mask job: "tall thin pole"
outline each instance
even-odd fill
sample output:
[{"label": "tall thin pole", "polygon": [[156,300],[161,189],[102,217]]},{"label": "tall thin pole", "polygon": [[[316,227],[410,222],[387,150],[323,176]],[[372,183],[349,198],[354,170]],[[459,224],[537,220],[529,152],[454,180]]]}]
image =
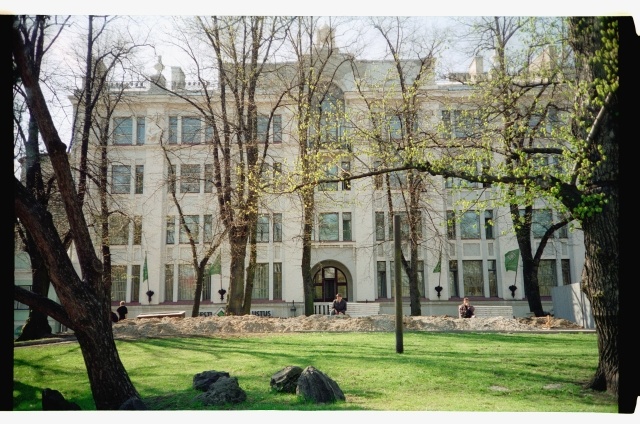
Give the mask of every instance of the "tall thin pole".
[{"label": "tall thin pole", "polygon": [[400,216],[401,215],[397,214],[393,216],[394,222],[393,231],[394,229],[395,271],[395,292],[396,326],[396,353],[403,353],[403,324],[402,301],[402,256],[401,245]]}]

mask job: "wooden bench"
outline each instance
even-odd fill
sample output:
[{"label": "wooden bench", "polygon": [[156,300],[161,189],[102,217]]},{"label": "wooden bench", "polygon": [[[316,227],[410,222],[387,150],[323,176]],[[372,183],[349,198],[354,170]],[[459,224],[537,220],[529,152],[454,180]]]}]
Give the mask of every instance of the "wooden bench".
[{"label": "wooden bench", "polygon": [[[353,317],[363,317],[380,314],[380,304],[373,302],[347,302],[347,308],[346,315]],[[331,315],[332,309],[332,304],[331,303],[327,304],[315,304],[315,312],[322,315]]]},{"label": "wooden bench", "polygon": [[173,312],[161,312],[155,313],[141,314],[137,315],[136,319],[155,318],[161,318],[165,317],[178,318],[184,318],[185,316],[185,311],[175,311]]},{"label": "wooden bench", "polygon": [[474,314],[476,318],[499,317],[514,318],[513,310],[513,306],[490,306],[486,305],[476,306],[474,305],[475,309]]}]

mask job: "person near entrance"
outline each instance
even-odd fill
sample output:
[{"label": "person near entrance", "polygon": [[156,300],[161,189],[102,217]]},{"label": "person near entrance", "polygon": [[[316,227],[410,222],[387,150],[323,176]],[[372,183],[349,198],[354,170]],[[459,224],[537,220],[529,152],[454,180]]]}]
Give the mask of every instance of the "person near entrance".
[{"label": "person near entrance", "polygon": [[117,312],[119,316],[118,318],[119,320],[123,320],[125,319],[128,312],[128,310],[126,306],[124,301],[122,301],[121,300],[120,305],[117,309]]},{"label": "person near entrance", "polygon": [[459,307],[459,318],[474,318],[475,316],[474,314],[475,310],[474,306],[470,305],[469,300],[466,296],[463,300],[463,302]]},{"label": "person near entrance", "polygon": [[347,308],[347,304],[346,300],[343,299],[340,293],[338,293],[333,303],[333,314],[337,314],[335,315],[341,314],[345,315]]}]

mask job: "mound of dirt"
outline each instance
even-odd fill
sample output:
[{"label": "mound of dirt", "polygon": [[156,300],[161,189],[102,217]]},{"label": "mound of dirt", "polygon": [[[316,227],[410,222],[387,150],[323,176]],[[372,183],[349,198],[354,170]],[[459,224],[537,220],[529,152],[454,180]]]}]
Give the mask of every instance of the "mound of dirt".
[{"label": "mound of dirt", "polygon": [[[162,318],[127,319],[113,324],[114,335],[117,339],[184,336],[206,336],[254,333],[280,333],[325,331],[346,332],[364,332],[395,331],[395,315],[377,315],[365,317],[333,316],[317,315],[282,318],[262,317],[251,315],[243,316],[224,316],[173,318],[166,317]],[[535,318],[510,318],[498,317],[463,319],[446,316],[404,316],[403,328],[408,331],[483,331],[514,332],[548,330],[577,330],[583,328],[570,321],[551,317]]]}]

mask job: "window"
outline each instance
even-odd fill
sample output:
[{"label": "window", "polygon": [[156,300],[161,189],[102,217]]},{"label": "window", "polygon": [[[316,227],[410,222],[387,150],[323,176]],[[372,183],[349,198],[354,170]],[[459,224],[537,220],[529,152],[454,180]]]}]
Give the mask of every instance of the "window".
[{"label": "window", "polygon": [[481,260],[462,260],[463,270],[463,276],[464,296],[484,296],[484,286],[482,262]]},{"label": "window", "polygon": [[319,241],[339,241],[339,220],[338,213],[321,213],[318,218],[319,224]]},{"label": "window", "polygon": [[394,240],[394,227],[393,229],[394,221],[394,215],[396,214],[400,216],[400,223],[401,239],[406,240],[410,239],[410,228],[408,216],[407,212],[398,212],[394,214],[390,214],[389,236],[389,240]]},{"label": "window", "polygon": [[282,242],[282,214],[278,213],[274,213],[276,214],[273,214],[273,241],[276,242]]},{"label": "window", "polygon": [[130,193],[131,177],[131,167],[127,165],[112,165],[112,193],[117,194],[126,194]]},{"label": "window", "polygon": [[[320,183],[318,189],[322,191],[337,191],[339,186],[337,181],[335,182],[328,182]],[[325,179],[337,179],[338,173],[338,169],[337,165],[333,165],[325,170]]]},{"label": "window", "polygon": [[129,219],[122,215],[118,214],[114,214],[109,217],[109,246],[122,245],[128,245],[129,233]]},{"label": "window", "polygon": [[213,143],[214,135],[213,127],[208,121],[205,125],[205,143]]},{"label": "window", "polygon": [[[409,297],[410,295],[409,281],[409,277],[404,267],[401,265],[401,297]],[[391,290],[391,297],[395,297],[395,265],[394,261],[390,261],[390,268]]]},{"label": "window", "polygon": [[175,220],[174,216],[167,216],[166,219],[166,244],[174,244],[175,242]]},{"label": "window", "polygon": [[389,174],[389,184],[391,189],[396,190],[401,190],[407,186],[407,171],[403,170],[401,171],[394,171]]},{"label": "window", "polygon": [[180,189],[181,193],[200,193],[200,164],[182,164],[181,167],[181,182]]},{"label": "window", "polygon": [[479,214],[474,211],[466,211],[462,216],[460,222],[460,230],[462,239],[480,239],[480,218]]},{"label": "window", "polygon": [[[261,115],[257,117],[257,139],[259,143],[265,143],[267,140],[267,135],[269,135],[269,129],[273,132],[271,137],[269,137],[269,142],[278,144],[282,142],[282,119],[281,115],[273,115],[271,119],[271,123],[269,123],[269,116]],[[271,128],[269,128],[270,124]]]},{"label": "window", "polygon": [[164,302],[173,302],[174,276],[174,264],[165,264],[165,293]]},{"label": "window", "polygon": [[136,165],[135,168],[135,194],[143,194],[144,180],[144,166],[142,165]]},{"label": "window", "polygon": [[534,238],[542,238],[546,231],[551,227],[552,223],[552,219],[551,210],[546,209],[544,210],[533,210],[532,217],[532,225],[531,227]]},{"label": "window", "polygon": [[140,277],[141,265],[132,265],[131,286],[131,297],[130,302],[139,302],[140,282]]},{"label": "window", "polygon": [[196,117],[182,117],[181,140],[181,144],[198,144],[202,141],[200,139],[201,123],[200,119]]},{"label": "window", "polygon": [[556,265],[556,260],[540,260],[538,271],[538,285],[539,283],[540,296],[551,296],[551,288],[557,286]]},{"label": "window", "polygon": [[261,115],[257,117],[257,139],[259,143],[265,143],[267,140],[268,131],[269,123],[269,117]]},{"label": "window", "polygon": [[168,192],[170,193],[174,193],[176,189],[176,165],[169,165],[167,170]]},{"label": "window", "polygon": [[450,239],[456,239],[456,225],[455,214],[453,211],[449,210],[446,214],[447,218],[447,238]]},{"label": "window", "polygon": [[351,213],[349,212],[343,212],[342,215],[343,241],[352,241],[352,226]]},{"label": "window", "polygon": [[388,133],[389,139],[393,141],[397,140],[401,140],[403,136],[403,123],[400,116],[394,115],[389,118],[388,125]]},{"label": "window", "polygon": [[376,240],[377,241],[384,241],[385,239],[385,231],[384,216],[384,212],[376,212],[375,215]]},{"label": "window", "polygon": [[213,216],[209,214],[205,215],[204,214],[203,233],[204,243],[209,243],[213,242]]},{"label": "window", "polygon": [[[344,160],[341,164],[341,177],[343,178],[347,178],[351,176],[350,169],[350,162]],[[342,181],[342,190],[351,190],[351,181],[349,180],[346,180]]]},{"label": "window", "polygon": [[191,301],[195,299],[196,277],[193,265],[189,264],[179,264],[178,267],[179,272],[178,277],[178,301]]},{"label": "window", "polygon": [[487,263],[488,269],[489,289],[490,293],[488,294],[492,297],[498,297],[497,283],[497,279],[496,260],[488,260]]},{"label": "window", "polygon": [[174,116],[170,116],[169,119],[169,132],[168,143],[171,144],[177,144],[178,126],[178,117]]},{"label": "window", "polygon": [[386,270],[386,261],[377,261],[377,292],[378,298],[387,298],[387,293]]},{"label": "window", "polygon": [[139,145],[144,145],[146,136],[145,131],[145,121],[145,117],[137,117],[136,120],[136,144]]},{"label": "window", "polygon": [[274,115],[273,118],[273,143],[282,143],[282,116],[280,115]]},{"label": "window", "polygon": [[212,193],[213,191],[213,165],[211,164],[205,164],[204,167],[204,193]]},{"label": "window", "polygon": [[269,299],[269,263],[257,263],[255,269],[254,282],[252,294],[252,299]]},{"label": "window", "polygon": [[[199,215],[185,215],[184,220],[190,232],[193,239],[194,243],[198,244],[199,232]],[[184,225],[181,224],[180,227],[179,243],[184,244],[189,243],[189,237],[186,230]]]},{"label": "window", "polygon": [[449,260],[449,281],[450,295],[453,297],[460,297],[458,281],[458,264],[457,260]]},{"label": "window", "polygon": [[127,277],[127,265],[112,265],[111,268],[111,301],[120,301],[126,299]]},{"label": "window", "polygon": [[133,127],[132,118],[128,117],[129,118],[114,118],[114,128],[113,145],[131,145],[133,138]]},{"label": "window", "polygon": [[568,238],[568,225],[564,225],[557,230],[557,234],[559,238],[564,238],[564,239]]},{"label": "window", "polygon": [[133,222],[133,245],[141,245],[142,235],[142,216],[135,216]]},{"label": "window", "polygon": [[[381,190],[383,187],[383,174],[373,175],[374,181],[374,189],[377,190]],[[381,161],[377,160],[374,163],[374,171],[379,171],[382,165]]]},{"label": "window", "polygon": [[492,239],[494,238],[494,234],[493,229],[494,225],[493,216],[493,210],[485,210],[484,212],[485,226],[485,237],[487,240]]},{"label": "window", "polygon": [[442,127],[441,136],[448,138],[462,138],[473,137],[481,124],[476,112],[467,110],[442,110],[441,114],[443,126]]},{"label": "window", "polygon": [[273,300],[282,300],[282,263],[273,263]]},{"label": "window", "polygon": [[566,285],[571,284],[570,261],[569,259],[562,259],[561,261],[562,275],[562,279],[563,285]]},{"label": "window", "polygon": [[258,242],[269,243],[269,215],[259,215],[257,218],[256,237],[256,241]]}]

